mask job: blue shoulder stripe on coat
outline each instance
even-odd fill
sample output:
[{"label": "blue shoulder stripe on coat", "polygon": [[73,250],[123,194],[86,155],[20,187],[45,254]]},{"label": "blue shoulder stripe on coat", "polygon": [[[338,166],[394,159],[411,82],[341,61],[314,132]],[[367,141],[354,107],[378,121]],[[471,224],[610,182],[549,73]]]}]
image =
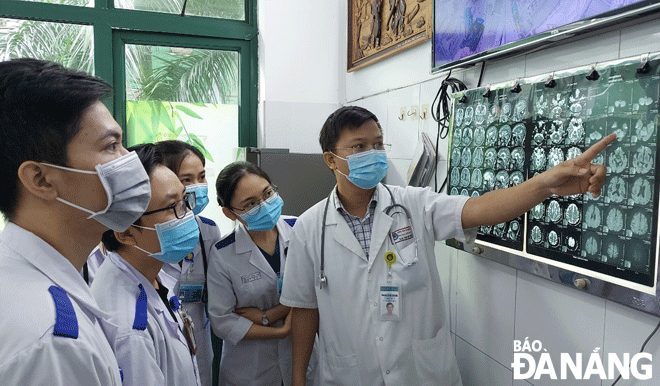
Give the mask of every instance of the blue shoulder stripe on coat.
[{"label": "blue shoulder stripe on coat", "polygon": [[232,233],[214,245],[219,250],[235,242],[235,232],[232,232]]},{"label": "blue shoulder stripe on coat", "polygon": [[56,318],[53,334],[56,336],[66,337],[68,338],[77,339],[79,330],[75,310],[66,291],[59,287],[53,285],[48,289],[52,296],[55,304]]},{"label": "blue shoulder stripe on coat", "polygon": [[145,330],[147,326],[148,315],[147,312],[147,295],[145,290],[142,284],[138,284],[140,292],[137,298],[136,305],[136,311],[133,326],[132,328],[138,330]]},{"label": "blue shoulder stripe on coat", "polygon": [[199,219],[205,224],[212,226],[216,226],[216,223],[212,220],[208,218],[201,216],[199,216]]},{"label": "blue shoulder stripe on coat", "polygon": [[297,218],[291,218],[287,219],[284,219],[284,221],[292,227],[295,225]]}]

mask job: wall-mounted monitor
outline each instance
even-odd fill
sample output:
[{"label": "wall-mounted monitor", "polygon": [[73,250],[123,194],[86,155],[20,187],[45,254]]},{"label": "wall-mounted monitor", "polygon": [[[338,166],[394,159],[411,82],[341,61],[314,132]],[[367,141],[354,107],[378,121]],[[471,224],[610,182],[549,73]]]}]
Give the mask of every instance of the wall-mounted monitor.
[{"label": "wall-mounted monitor", "polygon": [[558,0],[530,1],[508,0],[495,1],[481,0],[435,0],[434,9],[434,25],[432,71],[435,72],[457,67],[465,67],[475,63],[531,50],[563,39],[656,12],[660,9],[660,0]]}]

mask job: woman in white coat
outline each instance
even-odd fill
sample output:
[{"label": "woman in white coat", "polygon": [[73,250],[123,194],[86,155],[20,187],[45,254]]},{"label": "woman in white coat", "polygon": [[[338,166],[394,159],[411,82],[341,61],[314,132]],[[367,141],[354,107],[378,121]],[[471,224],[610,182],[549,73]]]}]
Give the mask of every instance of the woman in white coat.
[{"label": "woman in white coat", "polygon": [[194,196],[187,193],[175,174],[162,164],[162,158],[152,143],[131,148],[136,152],[149,176],[152,194],[147,211],[131,226],[124,232],[106,231],[102,239],[109,253],[96,273],[91,289],[100,308],[108,314],[108,320],[114,327],[109,336],[110,344],[114,346],[118,364],[123,374],[123,386],[163,385],[172,386],[199,386],[198,370],[195,358],[190,349],[191,333],[188,327],[191,321],[178,313],[179,301],[157,277],[163,263],[176,263],[192,252],[198,242],[199,230],[191,209],[195,207]]},{"label": "woman in white coat", "polygon": [[[171,264],[164,264],[159,277],[163,283],[175,293],[181,302],[181,309],[192,317],[194,328],[194,333],[196,344],[196,356],[200,373],[201,386],[217,385],[219,361],[222,347],[222,340],[215,338],[212,346],[211,328],[207,316],[206,308],[208,300],[206,282],[208,267],[208,261],[214,249],[214,245],[221,239],[219,229],[214,221],[200,215],[209,202],[205,166],[205,158],[199,149],[182,141],[171,140],[159,142],[155,144],[163,156],[164,164],[175,173],[188,192],[193,192],[196,196],[196,205],[193,211],[200,230],[200,239],[192,254],[185,257],[182,262]],[[217,353],[218,358],[214,358],[214,353]]]},{"label": "woman in white coat", "polygon": [[255,165],[244,162],[236,162],[225,167],[218,177],[216,184],[219,204],[227,217],[238,222],[236,230],[215,245],[217,255],[210,260],[208,276],[209,298],[209,313],[214,333],[224,340],[220,369],[220,385],[261,386],[271,386],[291,385],[291,353],[289,308],[279,304],[279,294],[289,241],[296,218],[280,218],[283,203],[269,177]]}]

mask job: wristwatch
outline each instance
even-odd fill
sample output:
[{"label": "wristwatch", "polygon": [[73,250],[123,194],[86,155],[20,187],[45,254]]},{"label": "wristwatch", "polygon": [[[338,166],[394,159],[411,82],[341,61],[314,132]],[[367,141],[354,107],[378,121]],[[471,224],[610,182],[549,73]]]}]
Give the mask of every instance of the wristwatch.
[{"label": "wristwatch", "polygon": [[264,310],[262,317],[262,324],[265,326],[269,325],[269,320],[266,312]]}]

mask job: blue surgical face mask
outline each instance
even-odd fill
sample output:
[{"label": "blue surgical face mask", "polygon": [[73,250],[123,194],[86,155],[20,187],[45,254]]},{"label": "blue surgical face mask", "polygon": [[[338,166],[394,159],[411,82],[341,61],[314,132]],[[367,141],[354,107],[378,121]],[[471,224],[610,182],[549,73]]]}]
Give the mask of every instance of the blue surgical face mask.
[{"label": "blue surgical face mask", "polygon": [[372,189],[386,176],[388,168],[386,150],[377,150],[373,149],[371,150],[350,155],[346,158],[339,157],[335,154],[336,157],[347,161],[349,169],[349,176],[336,169],[338,172],[346,177],[351,182],[358,187],[364,189]]},{"label": "blue surgical face mask", "polygon": [[182,219],[175,219],[162,223],[156,224],[154,228],[132,225],[136,227],[151,230],[156,230],[161,248],[160,252],[156,253],[149,252],[135,245],[136,248],[165,263],[174,264],[178,263],[191,253],[199,242],[199,228],[192,211],[189,211]]},{"label": "blue surgical face mask", "polygon": [[195,215],[197,215],[202,212],[209,202],[208,193],[208,183],[197,183],[199,184],[194,184],[186,186],[186,192],[195,192],[196,205],[193,211]]},{"label": "blue surgical face mask", "polygon": [[247,224],[247,229],[254,231],[265,231],[273,229],[276,225],[281,215],[281,210],[283,206],[283,201],[279,195],[276,193],[247,212],[239,215]]}]

